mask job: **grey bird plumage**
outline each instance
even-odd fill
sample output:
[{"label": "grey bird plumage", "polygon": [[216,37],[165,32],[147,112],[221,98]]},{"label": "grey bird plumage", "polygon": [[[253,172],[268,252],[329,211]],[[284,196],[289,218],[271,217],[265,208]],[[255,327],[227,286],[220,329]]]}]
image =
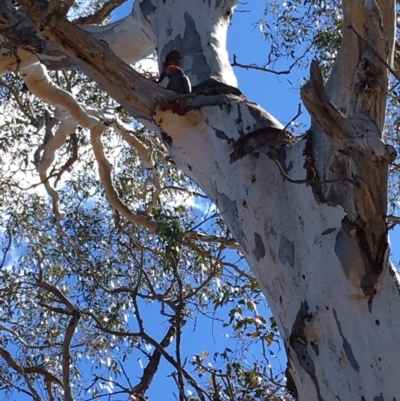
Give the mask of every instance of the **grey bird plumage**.
[{"label": "grey bird plumage", "polygon": [[176,65],[169,65],[165,67],[164,71],[160,77],[159,84],[169,90],[171,90],[181,94],[186,94],[191,92],[191,84],[189,79],[180,67]]}]

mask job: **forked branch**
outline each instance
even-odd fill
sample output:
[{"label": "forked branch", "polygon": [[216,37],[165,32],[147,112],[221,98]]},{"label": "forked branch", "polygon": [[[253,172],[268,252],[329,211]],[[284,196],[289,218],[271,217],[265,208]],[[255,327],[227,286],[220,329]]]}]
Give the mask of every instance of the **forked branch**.
[{"label": "forked branch", "polygon": [[312,117],[322,130],[329,138],[334,146],[339,150],[346,152],[353,150],[362,154],[369,154],[372,158],[376,157],[389,163],[393,161],[395,157],[395,151],[393,147],[383,142],[381,132],[377,125],[371,121],[369,117],[361,113],[355,113],[347,118],[330,100],[325,91],[321,70],[315,59],[311,64],[310,73],[310,80],[305,84],[301,90],[301,96],[305,105]]}]

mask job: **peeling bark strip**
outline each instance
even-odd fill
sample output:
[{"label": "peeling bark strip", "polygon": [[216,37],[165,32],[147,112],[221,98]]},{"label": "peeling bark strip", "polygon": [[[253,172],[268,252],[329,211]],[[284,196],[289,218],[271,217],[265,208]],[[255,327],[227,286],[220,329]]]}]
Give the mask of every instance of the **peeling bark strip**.
[{"label": "peeling bark strip", "polygon": [[[104,28],[96,34],[109,45],[102,44],[70,23],[49,13],[45,3],[32,0],[15,0],[26,10],[36,29],[55,47],[66,54],[128,110],[164,138],[177,165],[202,188],[221,210],[231,231],[244,250],[245,255],[264,292],[284,339],[290,363],[289,385],[300,401],[395,400],[399,393],[398,378],[400,347],[387,347],[399,343],[400,321],[400,277],[389,261],[386,220],[388,167],[394,156],[393,150],[382,139],[388,82],[388,66],[392,65],[396,21],[394,0],[343,0],[343,43],[328,81],[325,87],[318,66],[312,63],[310,81],[302,90],[303,100],[314,121],[306,138],[294,140],[276,119],[234,90],[236,82],[226,50],[226,33],[236,0],[135,0],[133,14],[122,23],[108,28],[130,27],[142,45],[132,52]],[[137,58],[151,52],[153,45],[157,50],[160,66],[172,50],[182,54],[181,66],[195,89],[191,95],[177,96],[142,78],[111,52],[113,48],[125,60]],[[37,56],[20,50],[25,68],[35,66]],[[15,57],[5,57],[0,64],[0,73],[16,65]],[[79,109],[73,117],[85,125],[85,116],[80,120]],[[107,166],[98,147],[99,160]],[[99,133],[94,139],[95,145],[101,142]]]}]

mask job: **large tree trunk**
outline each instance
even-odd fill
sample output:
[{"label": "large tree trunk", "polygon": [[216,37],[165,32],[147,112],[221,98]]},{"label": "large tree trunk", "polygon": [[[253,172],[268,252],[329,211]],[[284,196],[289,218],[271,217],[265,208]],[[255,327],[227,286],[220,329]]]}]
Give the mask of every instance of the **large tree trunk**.
[{"label": "large tree trunk", "polygon": [[[395,152],[382,141],[389,67],[392,63],[395,28],[395,0],[343,0],[344,20],[343,44],[326,88],[317,65],[312,64],[310,81],[302,90],[303,99],[314,120],[307,135],[296,142],[271,115],[238,94],[234,88],[235,81],[225,48],[226,33],[236,0],[135,0],[135,20],[157,48],[160,65],[172,49],[182,54],[182,66],[192,81],[195,93],[177,98],[151,83],[145,83],[123,65],[112,73],[113,60],[108,50],[70,36],[71,27],[47,17],[46,24],[35,24],[44,36],[78,63],[131,112],[159,133],[180,168],[197,183],[218,206],[239,243],[266,296],[284,340],[289,360],[289,388],[303,401],[355,400],[360,401],[399,400],[398,370],[400,363],[400,349],[397,345],[400,331],[400,289],[398,275],[388,259],[389,252],[386,221],[388,164],[392,161]],[[28,0],[16,0],[28,10],[33,20],[42,12]],[[103,56],[102,66],[94,56],[98,50]]]}]

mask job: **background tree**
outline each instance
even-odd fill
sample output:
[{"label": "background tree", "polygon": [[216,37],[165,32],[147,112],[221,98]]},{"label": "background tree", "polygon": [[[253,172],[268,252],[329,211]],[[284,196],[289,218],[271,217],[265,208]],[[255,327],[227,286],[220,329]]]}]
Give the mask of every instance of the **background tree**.
[{"label": "background tree", "polygon": [[[193,360],[199,374],[209,377],[208,387],[199,385],[180,355],[181,330],[195,309],[223,305],[236,293],[242,297],[231,316],[236,329],[269,344],[274,341],[274,327],[268,328],[254,307],[260,294],[251,276],[224,260],[223,247],[240,248],[255,274],[273,312],[289,358],[288,388],[299,400],[396,399],[399,349],[385,346],[396,340],[399,327],[399,288],[397,272],[388,260],[387,191],[388,167],[395,157],[394,148],[382,142],[390,71],[394,74],[395,1],[343,1],[342,42],[325,88],[319,64],[312,62],[310,80],[301,91],[304,102],[314,121],[306,135],[296,139],[275,118],[248,100],[235,88],[236,82],[225,48],[226,32],[236,1],[135,1],[133,15],[111,26],[87,27],[88,35],[76,26],[105,15],[104,7],[87,20],[79,18],[74,25],[65,16],[74,2],[7,0],[0,5],[3,40],[0,72],[19,71],[30,92],[55,107],[53,116],[28,93],[23,93],[20,78],[11,73],[3,78],[4,93],[23,114],[16,119],[4,118],[4,147],[13,158],[6,157],[2,189],[12,202],[3,205],[5,256],[14,249],[26,247],[24,254],[12,268],[4,269],[4,330],[11,335],[2,341],[3,382],[37,398],[73,398],[83,387],[77,368],[83,351],[108,369],[124,373],[123,366],[104,359],[107,352],[141,348],[149,360],[139,384],[121,385],[118,391],[139,397],[145,394],[162,356],[174,367],[179,399],[186,399],[185,386],[192,386],[196,399],[266,399],[280,395],[280,382],[268,371],[265,357],[256,358],[253,369],[246,370],[232,358],[230,349],[215,356],[225,360],[224,369],[207,368],[202,354]],[[192,81],[193,94],[178,96],[139,75],[117,57],[132,64],[157,49],[159,67],[172,50],[180,52],[182,67]],[[204,196],[177,168],[194,180],[221,211],[228,227],[213,213],[205,223],[170,199],[175,192]],[[169,323],[164,339],[156,341],[146,330],[141,308],[144,302],[158,302]],[[39,194],[22,184],[33,173],[32,148],[40,178],[52,200],[52,214]],[[115,109],[117,105],[76,69],[88,75],[139,122],[132,128],[128,116]],[[330,11],[323,2],[310,2],[315,10],[328,18]],[[50,69],[69,69],[73,73],[56,73],[52,80],[44,66]],[[288,33],[296,23],[288,18],[280,26]],[[250,319],[237,319],[244,307],[254,314]],[[284,19],[294,15],[293,3],[289,1]],[[174,338],[176,347],[173,358],[166,350]],[[87,150],[92,147],[99,173],[97,178],[94,163]],[[323,37],[311,41],[319,49],[326,43]],[[77,124],[91,132],[89,143]],[[108,158],[116,156],[114,176]],[[220,282],[223,268],[228,270],[222,289]],[[56,149],[65,149],[64,157],[55,158]],[[125,311],[135,313],[135,328]],[[201,224],[212,232],[208,236],[199,231]],[[290,55],[291,37],[283,37]],[[156,132],[159,140],[146,130],[139,123]],[[16,356],[13,352],[16,342],[21,349]],[[107,382],[99,373],[93,380]],[[64,177],[58,192],[54,186]],[[29,325],[20,324],[21,318],[29,320]]]}]

